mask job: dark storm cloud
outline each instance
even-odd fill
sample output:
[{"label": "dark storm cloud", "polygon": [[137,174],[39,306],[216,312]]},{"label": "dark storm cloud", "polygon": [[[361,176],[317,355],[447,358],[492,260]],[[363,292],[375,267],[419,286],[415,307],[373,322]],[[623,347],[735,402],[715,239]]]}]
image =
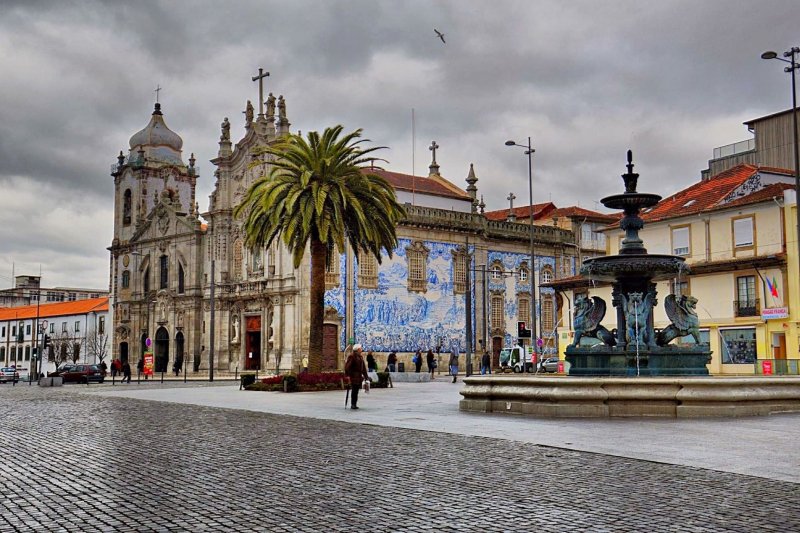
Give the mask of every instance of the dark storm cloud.
[{"label": "dark storm cloud", "polygon": [[[504,208],[509,190],[527,201],[527,159],[520,149],[503,146],[510,137],[523,144],[530,134],[534,145],[535,200],[595,208],[599,196],[620,190],[626,149],[633,149],[643,189],[666,195],[696,180],[715,147],[749,137],[741,121],[788,107],[788,80],[779,63],[759,60],[761,51],[796,46],[795,1],[725,1],[447,2],[302,1],[286,2],[151,1],[3,2],[0,23],[0,95],[0,209],[0,285],[5,285],[14,261],[17,272],[36,273],[41,262],[47,284],[106,286],[114,185],[108,171],[120,149],[127,151],[129,137],[147,124],[158,83],[167,124],[184,138],[184,160],[194,151],[200,171],[197,196],[202,211],[213,186],[212,165],[222,117],[230,118],[235,139],[243,134],[241,113],[248,98],[257,106],[257,86],[249,79],[260,66],[271,72],[266,90],[285,95],[292,129],[305,132],[341,122],[348,129],[362,128],[376,144],[385,145],[392,170],[412,171],[411,108],[416,112],[416,174],[427,173],[431,138],[442,146],[436,156],[444,174],[463,188],[470,162],[475,163],[479,189],[492,209]],[[445,32],[446,45],[433,34],[434,26]]]}]

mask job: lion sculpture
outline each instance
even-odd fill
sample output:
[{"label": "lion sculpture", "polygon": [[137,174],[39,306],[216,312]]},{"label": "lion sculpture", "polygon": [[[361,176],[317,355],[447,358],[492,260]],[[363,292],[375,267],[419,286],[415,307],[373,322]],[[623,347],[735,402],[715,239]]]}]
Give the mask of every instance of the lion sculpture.
[{"label": "lion sculpture", "polygon": [[672,323],[657,334],[657,343],[662,346],[669,344],[674,338],[690,335],[692,336],[696,344],[700,344],[699,325],[699,319],[695,309],[698,301],[695,297],[683,295],[677,297],[673,294],[669,294],[665,299],[664,307],[667,315]]},{"label": "lion sculpture", "polygon": [[592,337],[597,338],[605,344],[609,346],[614,346],[616,342],[611,332],[600,323],[604,317],[606,310],[606,305],[604,300],[599,297],[595,296],[591,298],[585,297],[577,298],[575,304],[575,315],[573,320],[574,340],[571,346],[578,347],[582,337]]}]

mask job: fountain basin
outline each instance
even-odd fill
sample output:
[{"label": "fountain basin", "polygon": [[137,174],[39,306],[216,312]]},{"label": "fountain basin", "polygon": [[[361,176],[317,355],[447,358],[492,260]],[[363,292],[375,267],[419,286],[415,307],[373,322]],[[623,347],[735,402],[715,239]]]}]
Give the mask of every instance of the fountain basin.
[{"label": "fountain basin", "polygon": [[619,210],[637,209],[655,206],[660,201],[662,197],[659,195],[649,193],[628,192],[610,196],[601,199],[601,203],[605,206],[611,209],[621,209]]},{"label": "fountain basin", "polygon": [[538,376],[524,377],[494,375],[465,377],[459,409],[463,411],[523,414],[538,417],[649,417],[682,418],[759,416],[800,411],[800,377],[769,376],[749,377],[673,377],[614,378],[550,377]]},{"label": "fountain basin", "polygon": [[686,274],[691,270],[685,264],[685,259],[680,256],[652,254],[630,254],[628,255],[619,255],[595,257],[584,260],[580,270],[580,275],[594,280],[612,282],[634,277],[656,281],[674,278],[680,273]]},{"label": "fountain basin", "polygon": [[[706,366],[711,360],[711,354],[708,345],[680,346],[668,345],[669,346],[651,348],[641,347],[638,354],[638,376],[707,376],[709,372]],[[566,349],[565,358],[570,364],[569,376],[637,376],[637,355],[634,349],[623,350],[597,345],[596,347],[570,346]]]}]

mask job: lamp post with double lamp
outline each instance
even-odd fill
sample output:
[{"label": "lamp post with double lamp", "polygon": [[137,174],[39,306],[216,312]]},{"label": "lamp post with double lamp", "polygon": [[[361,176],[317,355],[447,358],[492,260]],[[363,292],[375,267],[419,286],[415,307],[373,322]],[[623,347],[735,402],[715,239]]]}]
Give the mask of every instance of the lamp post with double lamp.
[{"label": "lamp post with double lamp", "polygon": [[783,58],[779,57],[777,53],[773,51],[767,51],[760,55],[762,59],[775,59],[789,64],[783,70],[791,75],[792,107],[793,121],[793,141],[795,184],[796,222],[797,226],[796,230],[796,234],[798,249],[798,256],[800,259],[800,156],[798,153],[798,128],[796,92],[796,79],[795,72],[800,68],[800,64],[797,60],[800,55],[800,47],[793,47],[783,53]]},{"label": "lamp post with double lamp", "polygon": [[[532,156],[535,151],[531,145],[531,137],[528,137],[527,146],[519,144],[512,140],[505,141],[505,146],[516,146],[526,148],[524,153],[528,156],[529,178],[529,215],[530,237],[530,266],[529,270],[530,282],[530,303],[531,305],[530,314],[532,325],[533,336],[538,338],[538,333],[536,310],[536,302],[535,285],[536,281],[535,272],[535,255],[534,232],[533,184],[532,169]],[[538,362],[538,350],[536,341],[531,339],[532,350],[535,357],[535,362]]]}]

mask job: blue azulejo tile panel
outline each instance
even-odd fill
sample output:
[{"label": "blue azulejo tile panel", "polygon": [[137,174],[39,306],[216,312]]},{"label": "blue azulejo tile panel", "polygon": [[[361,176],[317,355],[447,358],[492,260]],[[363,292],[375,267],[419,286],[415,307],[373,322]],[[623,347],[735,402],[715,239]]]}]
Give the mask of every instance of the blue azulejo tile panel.
[{"label": "blue azulejo tile panel", "polygon": [[408,272],[405,248],[411,244],[410,239],[400,239],[391,259],[384,254],[378,273],[378,289],[355,289],[354,308],[355,312],[354,323],[356,340],[364,345],[365,349],[383,352],[394,350],[406,352],[430,348],[435,349],[439,345],[447,352],[455,343],[462,352],[465,344],[465,295],[453,293],[453,252],[459,244],[429,241],[422,242],[429,251],[427,259],[427,286],[425,292],[413,292],[408,290]]}]

